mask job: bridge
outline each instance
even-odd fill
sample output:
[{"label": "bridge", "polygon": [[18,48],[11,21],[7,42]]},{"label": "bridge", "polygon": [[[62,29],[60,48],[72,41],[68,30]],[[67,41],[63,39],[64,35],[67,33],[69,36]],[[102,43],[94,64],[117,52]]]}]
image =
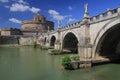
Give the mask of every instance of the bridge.
[{"label": "bridge", "polygon": [[94,60],[99,61],[105,60],[103,61],[111,60],[120,59],[120,49],[119,51],[120,45],[120,7],[113,9],[108,9],[108,10],[104,12],[89,18],[88,7],[89,6],[85,5],[85,11],[83,19],[81,21],[77,22],[76,23],[61,27],[62,26],[58,25],[58,29],[54,31],[48,31],[48,32],[43,34],[43,35],[39,37],[39,40],[43,43],[41,44],[48,47],[50,46],[54,47],[54,49],[62,50],[63,51],[65,50],[70,51],[74,53],[78,53],[80,57],[80,60],[91,60],[96,61]]}]

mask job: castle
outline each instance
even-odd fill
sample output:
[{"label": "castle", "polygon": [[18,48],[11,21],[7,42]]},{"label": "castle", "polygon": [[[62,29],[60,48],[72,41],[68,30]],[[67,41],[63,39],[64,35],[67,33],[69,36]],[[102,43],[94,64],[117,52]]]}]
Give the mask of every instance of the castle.
[{"label": "castle", "polygon": [[22,27],[23,28],[19,29],[14,28],[16,29],[12,28],[1,28],[0,33],[1,36],[5,36],[16,35],[27,35],[31,36],[36,35],[39,33],[47,32],[49,30],[54,30],[54,22],[46,20],[46,17],[42,15],[38,14],[36,14],[33,19],[34,20],[28,20],[22,21],[21,25]]},{"label": "castle", "polygon": [[33,20],[26,20],[22,22],[22,27],[21,31],[23,32],[23,35],[34,35],[39,32],[47,32],[49,28],[49,30],[54,30],[54,23],[51,21],[46,20],[46,17],[42,15],[38,14],[35,15]]}]

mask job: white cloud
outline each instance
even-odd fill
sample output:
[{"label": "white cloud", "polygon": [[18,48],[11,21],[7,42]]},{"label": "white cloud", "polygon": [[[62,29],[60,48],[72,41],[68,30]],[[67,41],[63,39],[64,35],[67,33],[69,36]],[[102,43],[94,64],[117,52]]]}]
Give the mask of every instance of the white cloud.
[{"label": "white cloud", "polygon": [[23,4],[17,3],[16,3],[12,4],[12,6],[10,7],[10,11],[15,12],[20,11],[21,12],[30,11],[34,13],[37,13],[41,10],[38,8],[33,7],[31,8],[30,6]]},{"label": "white cloud", "polygon": [[69,18],[70,23],[71,21],[75,21],[77,19],[73,18]]},{"label": "white cloud", "polygon": [[10,6],[10,11],[16,12],[14,11],[19,11],[23,12],[29,10],[29,6],[21,4],[15,3],[16,4],[12,4],[11,8]]},{"label": "white cloud", "polygon": [[69,18],[68,21],[68,23],[72,23],[76,21],[76,19],[74,18]]},{"label": "white cloud", "polygon": [[32,7],[31,9],[30,7],[30,11],[34,13],[37,13],[41,10],[38,8]]},{"label": "white cloud", "polygon": [[66,18],[66,16],[58,15],[53,15],[53,18],[57,20],[62,20]]},{"label": "white cloud", "polygon": [[58,20],[62,20],[66,18],[66,16],[63,16],[59,14],[60,13],[54,10],[48,10],[48,12],[54,19]]},{"label": "white cloud", "polygon": [[59,13],[57,11],[53,10],[48,10],[48,13],[54,15],[59,15]]},{"label": "white cloud", "polygon": [[15,18],[10,18],[9,21],[12,21],[10,22],[21,24],[21,20],[19,20]]},{"label": "white cloud", "polygon": [[0,2],[6,3],[10,1],[8,0],[0,0]]},{"label": "white cloud", "polygon": [[70,6],[67,8],[70,10],[74,9]]},{"label": "white cloud", "polygon": [[29,4],[23,0],[18,0],[18,2],[24,4]]}]

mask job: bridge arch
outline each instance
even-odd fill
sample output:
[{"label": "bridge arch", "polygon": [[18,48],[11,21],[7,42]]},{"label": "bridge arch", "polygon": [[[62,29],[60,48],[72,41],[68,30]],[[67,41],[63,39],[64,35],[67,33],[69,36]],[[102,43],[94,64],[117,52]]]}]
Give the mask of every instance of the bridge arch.
[{"label": "bridge arch", "polygon": [[119,19],[114,19],[109,22],[103,27],[102,28],[98,33],[93,45],[94,45],[93,50],[93,57],[100,56],[104,57],[110,59],[108,60],[120,59],[120,50],[119,52],[120,44],[120,19],[118,18]]},{"label": "bridge arch", "polygon": [[50,42],[50,46],[53,47],[55,46],[56,38],[54,35],[52,36],[51,37]]},{"label": "bridge arch", "polygon": [[73,53],[77,53],[78,51],[78,39],[74,33],[70,32],[68,32],[63,38],[63,46],[62,46],[64,51],[65,50],[66,50]]},{"label": "bridge arch", "polygon": [[73,33],[76,37],[78,40],[79,42],[79,37],[77,33],[73,30],[67,30],[69,31],[64,31],[66,32],[61,35],[63,35],[62,40],[63,40],[65,36],[69,33]]},{"label": "bridge arch", "polygon": [[47,40],[46,36],[44,39],[44,46],[46,44]]}]

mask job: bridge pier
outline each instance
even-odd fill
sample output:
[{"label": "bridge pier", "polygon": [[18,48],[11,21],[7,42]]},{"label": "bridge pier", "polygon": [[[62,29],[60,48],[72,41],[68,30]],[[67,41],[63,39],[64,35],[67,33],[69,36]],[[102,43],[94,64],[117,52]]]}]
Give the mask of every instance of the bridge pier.
[{"label": "bridge pier", "polygon": [[[60,29],[59,31],[60,28],[58,28],[57,33],[57,39],[55,43],[54,49],[61,50],[61,45],[60,38],[61,34],[60,36]],[[60,25],[58,26],[60,27]]]},{"label": "bridge pier", "polygon": [[91,59],[92,55],[91,52],[92,54],[92,50],[91,45],[81,46],[82,45],[78,46],[78,53],[81,58],[90,59]]},{"label": "bridge pier", "polygon": [[50,44],[48,39],[47,38],[45,46],[48,47],[50,47]]},{"label": "bridge pier", "polygon": [[56,40],[55,45],[55,47],[54,48],[58,50],[61,50],[61,44],[59,40]]},{"label": "bridge pier", "polygon": [[91,67],[92,63],[92,49],[91,45],[78,45],[78,53],[80,57],[80,68]]}]

